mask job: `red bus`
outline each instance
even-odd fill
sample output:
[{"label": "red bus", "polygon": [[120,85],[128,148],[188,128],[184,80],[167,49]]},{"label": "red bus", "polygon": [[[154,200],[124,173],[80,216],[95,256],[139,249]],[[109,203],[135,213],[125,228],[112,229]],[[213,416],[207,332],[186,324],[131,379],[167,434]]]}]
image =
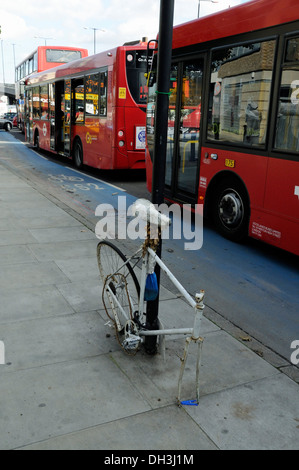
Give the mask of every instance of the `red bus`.
[{"label": "red bus", "polygon": [[27,77],[35,72],[40,72],[80,58],[87,57],[88,53],[87,49],[73,47],[53,46],[40,46],[15,68],[15,81],[17,105],[18,117],[18,127],[24,130],[24,121],[23,117],[24,111],[24,83]]},{"label": "red bus", "polygon": [[26,128],[27,140],[40,148],[58,153],[73,159],[75,165],[79,168],[84,164],[99,169],[145,169],[145,132],[147,91],[145,74],[147,67],[147,42],[144,41],[115,48],[29,77],[26,83],[26,101],[27,107]]},{"label": "red bus", "polygon": [[[204,215],[211,218],[221,234],[234,241],[239,241],[248,235],[293,253],[299,256],[299,4],[290,0],[255,0],[209,16],[174,27],[170,89],[165,189],[165,198],[179,203],[203,204]],[[151,192],[156,96],[156,60],[155,56],[149,82],[149,94],[147,110],[147,139],[146,162],[148,188]]]}]

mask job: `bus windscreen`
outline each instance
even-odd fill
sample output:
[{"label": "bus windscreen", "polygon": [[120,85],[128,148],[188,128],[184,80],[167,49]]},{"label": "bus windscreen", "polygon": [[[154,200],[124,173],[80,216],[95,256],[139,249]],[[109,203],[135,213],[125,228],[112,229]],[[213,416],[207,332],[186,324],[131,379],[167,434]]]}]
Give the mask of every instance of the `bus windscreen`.
[{"label": "bus windscreen", "polygon": [[46,58],[47,62],[52,63],[67,63],[81,58],[82,56],[81,51],[72,50],[56,49],[49,49],[47,50],[46,51]]},{"label": "bus windscreen", "polygon": [[[126,63],[127,79],[130,92],[135,102],[140,105],[146,105],[147,101],[147,96],[148,92],[147,81],[145,75],[147,71],[147,50],[137,50],[135,51],[128,51],[126,55]],[[150,54],[149,61],[153,58]]]}]

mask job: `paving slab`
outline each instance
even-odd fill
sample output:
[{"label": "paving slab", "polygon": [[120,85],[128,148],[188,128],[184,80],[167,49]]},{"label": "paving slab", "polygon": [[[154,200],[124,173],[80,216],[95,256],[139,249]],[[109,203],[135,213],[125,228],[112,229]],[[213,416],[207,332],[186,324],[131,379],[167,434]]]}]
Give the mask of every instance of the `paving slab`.
[{"label": "paving slab", "polygon": [[26,287],[28,288],[20,287],[16,289],[0,289],[0,297],[1,301],[0,306],[0,323],[16,322],[20,321],[59,315],[74,313],[74,310],[55,286],[51,285],[40,285],[42,286]]},{"label": "paving slab", "polygon": [[59,291],[64,297],[72,308],[77,312],[81,312],[88,311],[97,310],[102,307],[102,289],[99,280],[90,278],[88,283],[82,283],[82,280],[74,282],[64,283],[60,283],[57,287]]},{"label": "paving slab", "polygon": [[62,216],[64,213],[64,211],[49,201],[45,200],[41,200],[38,205],[32,201],[6,203],[3,204],[4,209],[9,209],[12,215],[21,219],[26,218],[30,218],[32,219],[44,217],[44,218],[56,216]]},{"label": "paving slab", "polygon": [[[57,316],[21,320],[17,322],[11,322],[1,325],[0,329],[1,339],[5,345],[5,355],[6,363],[9,363],[9,367],[3,367],[1,372],[11,372],[17,370],[43,366],[50,364],[54,364],[91,357],[107,353],[112,350],[111,342],[107,336],[107,331],[100,315],[96,312],[86,312],[79,314],[66,314],[58,316],[59,312],[57,309]],[[114,348],[118,350],[118,344],[115,343]]]},{"label": "paving slab", "polygon": [[35,203],[39,204],[43,201],[48,201],[48,199],[40,194],[38,191],[27,185],[26,187],[22,186],[21,187],[17,186],[13,191],[8,191],[5,186],[1,184],[0,191],[0,200],[3,204],[3,202],[9,207],[12,203],[22,204],[26,201],[30,203]]},{"label": "paving slab", "polygon": [[65,227],[44,228],[34,229],[30,229],[29,231],[32,235],[39,243],[61,242],[67,241],[78,240],[95,239],[95,235],[89,230],[80,224],[79,226]]},{"label": "paving slab", "polygon": [[[279,373],[276,369],[264,361],[242,344],[223,331],[212,331],[207,319],[202,326],[202,335],[204,339],[202,351],[202,364],[200,370],[200,396],[209,395],[224,389],[228,389],[266,377],[270,377]],[[185,343],[183,338],[174,340],[170,337],[166,342],[165,361],[161,354],[152,357],[140,350],[133,358],[122,351],[113,352],[112,356],[119,367],[133,382],[142,395],[146,397],[153,407],[166,405],[176,402],[178,393],[178,382],[180,369]],[[182,400],[192,400],[196,398],[195,378],[197,351],[197,346],[193,343],[190,347],[182,384]]]},{"label": "paving slab", "polygon": [[25,263],[32,262],[36,261],[36,259],[30,250],[27,245],[19,245],[14,244],[10,245],[0,246],[0,266],[15,264]]},{"label": "paving slab", "polygon": [[[161,300],[159,304],[159,319],[162,323],[165,328],[193,328],[195,314],[194,310],[185,300],[180,297],[173,295],[172,298],[166,295],[165,296],[161,295]],[[210,331],[219,331],[219,327],[212,322],[207,320],[203,315],[201,328],[203,333]],[[165,294],[170,291],[165,290]],[[209,309],[206,305],[204,309]],[[176,335],[173,337],[177,337]]]},{"label": "paving slab", "polygon": [[63,273],[73,282],[90,278],[96,279],[99,278],[99,270],[97,260],[94,252],[93,257],[79,257],[75,259],[54,260]]},{"label": "paving slab", "polygon": [[16,176],[15,176],[8,171],[2,169],[0,176],[0,184],[2,189],[7,189],[24,188],[25,190],[29,187],[27,183],[23,182],[21,179]]},{"label": "paving slab", "polygon": [[5,207],[1,204],[0,217],[0,221],[2,226],[4,226],[6,218],[13,218],[13,216],[9,208]]},{"label": "paving slab", "polygon": [[25,218],[19,217],[18,222],[20,225],[29,229],[43,228],[62,227],[82,226],[82,224],[73,217],[66,213],[59,213],[61,214],[50,216],[37,217],[31,218],[33,217]]},{"label": "paving slab", "polygon": [[22,448],[22,450],[104,450],[107,457],[112,456],[106,451],[113,450],[155,450],[161,452],[164,450],[177,450],[182,452],[185,450],[213,450],[218,449],[205,433],[196,425],[194,421],[189,419],[185,411],[175,406],[170,406],[160,409],[146,412],[97,426],[74,433],[64,435]]},{"label": "paving slab", "polygon": [[110,357],[103,355],[78,361],[56,364],[8,373],[0,372],[0,394],[1,398],[0,417],[0,450],[13,449],[33,443],[102,424],[145,412],[150,410],[150,406],[115,364]]},{"label": "paving slab", "polygon": [[[11,215],[8,209],[8,211],[4,211],[4,218],[3,215],[2,210],[3,208],[1,207],[0,224],[0,231],[20,231],[20,232],[24,230],[24,226],[20,223],[18,218],[11,216]],[[0,207],[1,203],[0,201]]]},{"label": "paving slab", "polygon": [[96,257],[96,253],[97,241],[92,239],[88,240],[80,240],[82,241],[75,240],[60,242],[55,242],[39,244],[37,243],[31,244],[29,247],[32,252],[38,261],[43,262],[51,260],[60,260],[71,259],[75,261],[79,258],[86,257]]},{"label": "paving slab", "polygon": [[299,412],[298,385],[283,374],[279,374],[246,383],[240,386],[229,388],[214,394],[203,396],[200,402],[200,406],[195,409],[189,407],[186,411],[200,426],[220,449],[225,450],[298,450],[299,436]]},{"label": "paving slab", "polygon": [[57,284],[59,285],[63,283],[69,282],[68,278],[65,276],[54,262],[47,262],[43,263],[31,262],[32,263],[15,264],[6,266],[5,269],[0,271],[0,289],[14,289],[52,284],[53,285]]},{"label": "paving slab", "polygon": [[27,229],[23,229],[14,227],[13,230],[0,230],[0,246],[28,244],[36,242],[36,240],[33,236]]}]

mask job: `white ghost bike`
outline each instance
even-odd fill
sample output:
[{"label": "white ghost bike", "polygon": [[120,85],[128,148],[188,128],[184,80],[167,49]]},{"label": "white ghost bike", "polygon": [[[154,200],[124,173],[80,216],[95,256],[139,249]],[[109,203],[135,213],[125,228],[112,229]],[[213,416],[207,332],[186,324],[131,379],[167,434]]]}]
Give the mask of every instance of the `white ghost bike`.
[{"label": "white ghost bike", "polygon": [[[204,306],[204,291],[202,290],[193,297],[191,296],[157,255],[156,250],[159,240],[159,234],[170,224],[170,219],[156,210],[155,206],[147,200],[138,199],[133,206],[133,213],[143,219],[147,225],[147,236],[141,247],[131,256],[127,257],[111,242],[104,240],[97,245],[97,257],[100,274],[103,284],[102,299],[105,310],[115,329],[117,338],[121,347],[128,355],[135,355],[147,336],[158,336],[159,344],[165,356],[165,335],[187,335],[180,370],[178,386],[178,404],[199,404],[199,372],[203,339],[200,335],[201,323]],[[180,328],[164,329],[162,322],[158,318],[158,329],[154,330],[146,328],[145,299],[146,282],[148,275],[152,275],[156,262],[194,310],[194,321],[192,326],[188,328]],[[182,381],[189,348],[191,342],[198,343],[198,350],[196,364],[196,399],[181,403],[181,393]],[[142,261],[140,284],[133,269]]]}]

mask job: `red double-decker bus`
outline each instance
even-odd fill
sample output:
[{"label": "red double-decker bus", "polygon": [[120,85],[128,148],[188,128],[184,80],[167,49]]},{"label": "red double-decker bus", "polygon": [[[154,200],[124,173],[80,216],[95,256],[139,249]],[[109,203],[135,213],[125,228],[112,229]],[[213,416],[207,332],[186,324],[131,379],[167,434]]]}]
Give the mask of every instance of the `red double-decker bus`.
[{"label": "red double-decker bus", "polygon": [[[239,241],[248,235],[299,255],[299,4],[289,0],[255,0],[173,28],[173,43],[169,108],[165,198],[179,203],[204,204],[204,214],[212,219],[220,233],[232,240]],[[155,57],[149,83],[149,97],[147,111],[147,143],[146,160],[148,189],[151,190],[156,100],[156,61]]]},{"label": "red double-decker bus", "polygon": [[147,68],[147,41],[138,41],[133,44],[125,45],[30,76],[26,82],[26,130],[27,140],[40,148],[64,155],[73,159],[75,165],[79,168],[84,164],[99,169],[145,169],[145,131],[147,90],[145,73]]},{"label": "red double-decker bus", "polygon": [[35,72],[40,72],[80,58],[87,57],[88,53],[87,49],[74,47],[52,46],[40,46],[21,62],[15,69],[15,82],[17,106],[18,118],[18,127],[24,131],[24,85],[26,78]]}]

